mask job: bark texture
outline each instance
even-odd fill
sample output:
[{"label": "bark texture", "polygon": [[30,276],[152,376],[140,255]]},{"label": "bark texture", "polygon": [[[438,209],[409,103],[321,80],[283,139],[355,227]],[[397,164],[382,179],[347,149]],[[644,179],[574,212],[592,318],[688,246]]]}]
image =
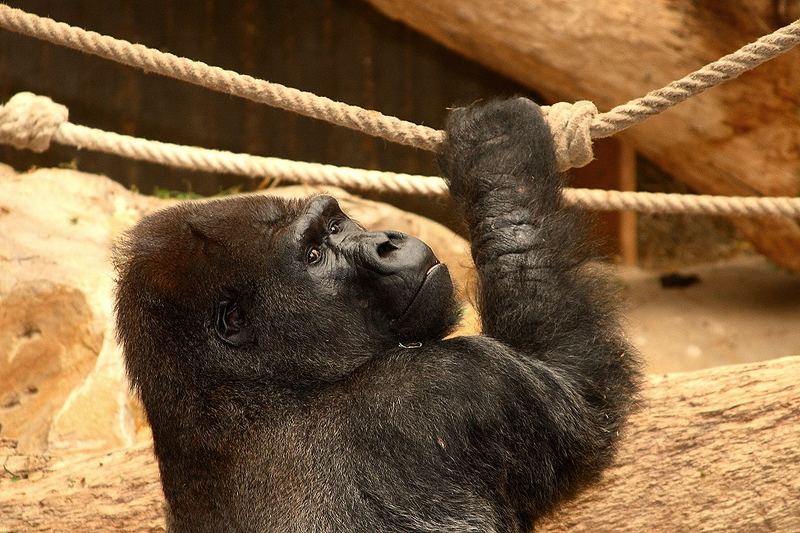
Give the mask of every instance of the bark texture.
[{"label": "bark texture", "polygon": [[[608,472],[602,482],[574,501],[539,529],[543,531],[631,532],[728,531],[800,531],[800,357],[789,357],[761,363],[721,367],[695,372],[650,377],[644,392],[645,406],[634,418],[615,465]],[[50,457],[17,455],[12,441],[0,442],[0,459],[6,466],[0,481],[0,531],[147,531],[163,529],[161,492],[157,470],[150,446],[140,446],[97,455]]]},{"label": "bark texture", "polygon": [[800,357],[789,357],[756,364],[724,366],[695,372],[650,377],[645,408],[634,420],[625,439],[616,464],[606,474],[602,482],[563,508],[543,530],[551,532],[676,532],[680,531],[711,532],[800,532]]},{"label": "bark texture", "polygon": [[[368,0],[390,18],[399,19],[453,49],[537,90],[549,101],[590,99],[603,111],[662,86],[789,22],[787,12],[771,0],[700,2],[692,0],[581,0],[496,0],[490,3],[476,0]],[[732,81],[710,90],[632,128],[622,134],[634,147],[675,177],[701,193],[727,195],[797,195],[800,191],[800,93],[795,89],[800,83],[800,50],[793,50]],[[790,219],[737,219],[733,222],[763,253],[787,268],[800,272],[800,224]]]}]

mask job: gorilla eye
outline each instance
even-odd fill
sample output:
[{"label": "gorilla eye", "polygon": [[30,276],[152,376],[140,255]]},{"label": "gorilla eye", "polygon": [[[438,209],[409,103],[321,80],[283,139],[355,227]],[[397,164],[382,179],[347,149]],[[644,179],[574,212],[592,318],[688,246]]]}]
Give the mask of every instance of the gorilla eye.
[{"label": "gorilla eye", "polygon": [[229,308],[225,314],[225,317],[228,323],[235,325],[239,325],[241,321],[237,303],[232,303]]},{"label": "gorilla eye", "polygon": [[316,247],[313,247],[308,250],[306,258],[308,264],[314,264],[318,262],[322,257],[322,253],[320,249]]},{"label": "gorilla eye", "polygon": [[339,232],[340,230],[340,222],[338,221],[332,221],[329,225],[329,226],[328,230],[329,234],[335,234]]}]

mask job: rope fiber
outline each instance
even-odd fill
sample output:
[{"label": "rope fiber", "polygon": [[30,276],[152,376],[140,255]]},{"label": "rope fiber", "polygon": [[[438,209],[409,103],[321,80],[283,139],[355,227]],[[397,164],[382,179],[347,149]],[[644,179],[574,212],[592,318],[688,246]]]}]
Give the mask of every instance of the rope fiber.
[{"label": "rope fiber", "polygon": [[[49,98],[28,93],[18,93],[0,108],[0,142],[13,144],[18,147],[42,151],[47,149],[51,140],[66,145],[124,156],[129,158],[193,170],[202,170],[251,176],[264,176],[315,185],[329,185],[361,190],[386,191],[434,196],[447,194],[447,186],[440,177],[403,174],[288,160],[153,141],[69,123],[67,109]],[[564,188],[565,203],[592,210],[614,210],[627,209],[645,213],[681,213],[723,215],[800,217],[800,198],[778,197],[730,197]]]},{"label": "rope fiber", "polygon": [[[37,151],[46,150],[52,139],[60,143],[183,168],[289,179],[300,182],[433,195],[446,193],[446,186],[440,178],[383,172],[300,162],[171,144],[117,134],[70,123],[67,108],[47,98],[27,93],[19,93],[0,108],[0,142]],[[142,69],[356,130],[394,142],[433,151],[438,150],[446,135],[442,131],[299,90],[69,25],[0,4],[0,27]],[[601,114],[589,100],[541,107],[553,135],[555,152],[560,170],[583,166],[592,161],[592,138],[610,136],[709,88],[731,79],[800,44],[800,24],[798,20],[658,90]],[[800,217],[800,198],[760,197],[725,197],[572,189],[564,189],[564,197],[570,203],[592,209],[628,209],[643,212],[724,214],[728,215]]]}]

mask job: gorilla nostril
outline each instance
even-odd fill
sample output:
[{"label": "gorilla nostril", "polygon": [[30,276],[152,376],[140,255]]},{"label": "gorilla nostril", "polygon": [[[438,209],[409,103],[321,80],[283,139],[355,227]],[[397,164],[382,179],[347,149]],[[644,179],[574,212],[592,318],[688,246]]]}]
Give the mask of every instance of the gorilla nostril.
[{"label": "gorilla nostril", "polygon": [[378,245],[376,250],[379,257],[382,259],[386,258],[390,253],[400,248],[390,240],[385,240],[387,241],[382,242]]}]

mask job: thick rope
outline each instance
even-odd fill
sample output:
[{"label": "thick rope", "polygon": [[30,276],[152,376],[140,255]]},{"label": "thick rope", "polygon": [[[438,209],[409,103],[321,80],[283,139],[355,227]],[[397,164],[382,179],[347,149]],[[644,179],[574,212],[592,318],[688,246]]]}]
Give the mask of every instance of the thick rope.
[{"label": "thick rope", "polygon": [[650,92],[646,95],[615,107],[609,111],[598,115],[593,121],[591,127],[591,138],[608,137],[663,111],[710,88],[732,79],[788,51],[800,43],[800,19],[760,38],[725,56],[659,89]]},{"label": "thick rope", "polygon": [[357,130],[395,142],[434,151],[443,140],[443,132],[369,110],[339,102],[275,83],[269,82],[186,58],[75,27],[0,4],[0,27],[125,64],[215,90],[269,105]]},{"label": "thick rope", "polygon": [[[447,194],[447,187],[442,178],[367,170],[249,155],[153,141],[68,123],[67,109],[48,98],[27,93],[18,93],[0,108],[0,142],[39,151],[47,149],[52,140],[59,143],[187,169],[284,179],[307,184],[330,185],[362,190],[387,191],[435,196]],[[647,213],[680,213],[753,216],[782,216],[800,218],[800,198],[762,197],[727,197],[595,190],[566,188],[563,192],[566,203],[589,209],[602,210],[627,209]]]},{"label": "thick rope", "polygon": [[[0,27],[163,75],[354,129],[398,143],[436,151],[444,139],[444,132],[369,110],[238,73],[62,23],[0,4]],[[709,88],[733,78],[790,49],[800,43],[800,19],[674,82],[643,97],[616,107],[609,112],[598,114],[592,103],[563,104],[542,108],[552,130],[560,169],[582,166],[591,161],[591,139],[610,136]]]}]

